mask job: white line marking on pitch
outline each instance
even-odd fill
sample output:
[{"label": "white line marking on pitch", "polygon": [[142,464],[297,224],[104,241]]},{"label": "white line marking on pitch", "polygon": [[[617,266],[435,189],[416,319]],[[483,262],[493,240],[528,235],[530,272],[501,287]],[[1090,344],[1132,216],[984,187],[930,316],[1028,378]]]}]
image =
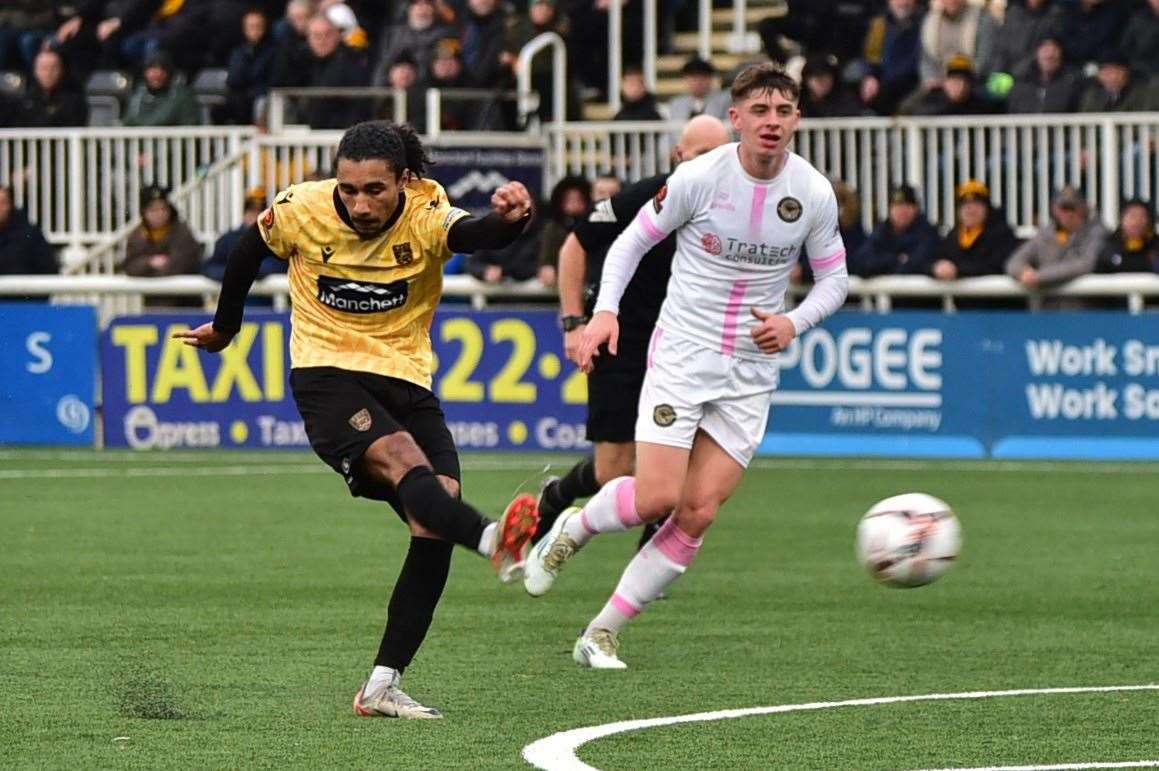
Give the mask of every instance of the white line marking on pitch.
[{"label": "white line marking on pitch", "polygon": [[[984,473],[1054,473],[1104,475],[1159,475],[1159,463],[1114,464],[1105,463],[1011,461],[923,461],[876,459],[823,459],[757,458],[749,468],[768,471],[810,471],[831,469],[836,466],[846,471],[896,471],[937,473],[946,471]],[[193,453],[182,452],[104,453],[93,451],[40,451],[0,450],[0,460],[28,461],[49,460],[108,464],[113,467],[118,465],[168,463],[155,469],[154,475],[180,475],[186,471],[172,464],[212,463],[217,464],[234,463],[230,468],[267,468],[266,474],[296,474],[312,456],[301,453],[279,456],[279,451],[253,452],[245,453],[229,450]],[[489,457],[479,454],[466,454],[460,459],[464,471],[515,471],[538,470],[546,464],[562,467],[574,462],[575,456],[526,455],[517,458]],[[119,473],[70,467],[65,469],[43,469],[13,470],[0,478],[42,478],[60,476],[102,477],[124,475]],[[56,473],[63,470],[72,474]]]},{"label": "white line marking on pitch", "polygon": [[937,769],[928,771],[1065,771],[1091,769],[1151,768],[1159,767],[1159,760],[1143,760],[1141,761],[1107,762],[1074,763],[1047,765],[994,766],[990,767]]},{"label": "white line marking on pitch", "polygon": [[[696,722],[705,722],[761,715],[830,709],[844,707],[881,705],[914,702],[981,699],[1021,696],[1142,691],[1158,691],[1159,684],[1139,685],[1024,689],[997,691],[982,691],[868,698],[723,710],[684,715],[622,721],[560,732],[534,742],[523,748],[522,755],[530,764],[545,771],[599,771],[578,759],[576,752],[581,746],[595,740],[617,734],[649,728]],[[1108,766],[1084,766],[1090,768]]]}]

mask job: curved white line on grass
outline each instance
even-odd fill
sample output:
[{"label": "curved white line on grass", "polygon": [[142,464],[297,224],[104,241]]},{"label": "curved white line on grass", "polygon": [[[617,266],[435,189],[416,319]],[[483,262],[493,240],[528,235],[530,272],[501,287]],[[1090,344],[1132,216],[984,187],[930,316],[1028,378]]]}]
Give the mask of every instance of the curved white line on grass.
[{"label": "curved white line on grass", "polygon": [[548,771],[599,771],[578,758],[576,751],[582,746],[594,740],[621,733],[649,728],[696,722],[706,722],[761,715],[830,709],[842,707],[867,706],[914,702],[980,699],[1038,695],[1098,693],[1159,690],[1159,684],[1115,686],[1022,689],[999,691],[981,691],[868,698],[735,709],[655,718],[623,721],[569,730],[555,734],[527,745],[522,752],[524,759],[538,768]]},{"label": "curved white line on grass", "polygon": [[1080,771],[1088,769],[1159,768],[1159,760],[1142,760],[1140,761],[1106,762],[1072,763],[1048,765],[997,766],[970,768],[952,768],[932,770],[927,771]]}]

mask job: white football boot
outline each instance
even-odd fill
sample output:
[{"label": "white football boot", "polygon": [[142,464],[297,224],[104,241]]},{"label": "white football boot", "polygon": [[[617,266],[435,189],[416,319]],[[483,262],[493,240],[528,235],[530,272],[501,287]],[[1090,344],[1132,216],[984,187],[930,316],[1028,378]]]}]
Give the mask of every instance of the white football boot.
[{"label": "white football boot", "polygon": [[573,649],[573,658],[580,666],[596,669],[626,669],[627,665],[619,659],[617,653],[619,644],[616,633],[606,629],[592,629],[580,635]]},{"label": "white football boot", "polygon": [[367,683],[355,695],[353,703],[354,714],[361,717],[378,717],[412,719],[439,719],[443,717],[440,711],[434,708],[424,706],[409,696],[397,686],[397,677],[393,683],[381,686],[372,693],[366,693]]},{"label": "white football boot", "polygon": [[564,532],[564,525],[574,516],[578,515],[581,510],[577,507],[570,507],[562,512],[546,535],[530,550],[525,559],[523,581],[525,589],[530,596],[538,597],[547,593],[555,581],[562,567],[580,548],[576,541]]}]

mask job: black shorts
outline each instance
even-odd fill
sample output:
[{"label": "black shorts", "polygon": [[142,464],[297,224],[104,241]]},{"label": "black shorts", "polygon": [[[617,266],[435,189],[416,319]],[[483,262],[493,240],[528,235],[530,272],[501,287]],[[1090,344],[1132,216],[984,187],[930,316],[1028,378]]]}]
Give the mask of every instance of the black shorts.
[{"label": "black shorts", "polygon": [[634,441],[634,431],[637,415],[639,398],[646,370],[648,340],[621,339],[617,356],[611,356],[604,352],[595,359],[595,367],[588,377],[588,412],[586,426],[586,438],[593,442],[625,443]]},{"label": "black shorts", "polygon": [[388,502],[405,521],[404,508],[392,485],[367,477],[361,470],[361,458],[372,443],[383,436],[400,431],[409,433],[429,460],[435,473],[459,480],[461,475],[458,455],[438,399],[430,390],[404,380],[375,374],[328,367],[292,369],[290,377],[291,389],[312,447],[318,456],[345,479],[351,495]]}]

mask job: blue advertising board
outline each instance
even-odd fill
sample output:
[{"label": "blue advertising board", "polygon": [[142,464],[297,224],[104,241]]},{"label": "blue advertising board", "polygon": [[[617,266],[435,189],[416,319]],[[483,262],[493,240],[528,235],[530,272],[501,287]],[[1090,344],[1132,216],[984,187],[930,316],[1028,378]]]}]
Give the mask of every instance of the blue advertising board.
[{"label": "blue advertising board", "polygon": [[0,444],[93,445],[93,413],[96,377],[96,318],[94,308],[87,306],[53,306],[36,303],[2,303],[0,307],[0,374]]},{"label": "blue advertising board", "polygon": [[[289,318],[285,314],[250,314],[234,342],[221,354],[206,354],[172,339],[172,333],[207,321],[205,316],[153,315],[117,318],[101,337],[101,353],[106,445],[148,449],[215,447],[281,448],[309,446],[288,386],[289,358]],[[451,430],[460,449],[586,449],[583,427],[587,394],[585,378],[566,363],[553,311],[478,311],[439,311],[431,331],[438,373],[434,387],[443,404]]]},{"label": "blue advertising board", "polygon": [[435,163],[432,173],[445,189],[452,204],[483,217],[491,211],[490,196],[495,189],[510,181],[518,181],[524,184],[534,200],[541,200],[544,195],[543,185],[545,162],[544,150],[539,147],[440,147],[436,145],[431,148]]},{"label": "blue advertising board", "polygon": [[[841,313],[802,337],[782,356],[782,374],[761,454],[1032,458],[1159,458],[1159,330],[1149,317],[1114,313],[941,313],[901,312],[885,315]],[[205,321],[205,316],[144,316],[116,319],[101,339],[106,444],[142,448],[201,447],[305,447],[309,444],[288,388],[288,316],[254,313],[224,355],[208,355],[170,339],[174,331]],[[586,379],[565,360],[554,311],[443,309],[437,312],[431,334],[437,362],[434,390],[442,401],[454,438],[461,449],[585,450]]]},{"label": "blue advertising board", "polygon": [[1022,458],[1159,458],[1159,330],[1150,317],[1115,313],[939,313],[900,312],[888,315],[839,314],[796,341],[783,358],[781,380],[762,453],[773,454],[823,454]]}]

